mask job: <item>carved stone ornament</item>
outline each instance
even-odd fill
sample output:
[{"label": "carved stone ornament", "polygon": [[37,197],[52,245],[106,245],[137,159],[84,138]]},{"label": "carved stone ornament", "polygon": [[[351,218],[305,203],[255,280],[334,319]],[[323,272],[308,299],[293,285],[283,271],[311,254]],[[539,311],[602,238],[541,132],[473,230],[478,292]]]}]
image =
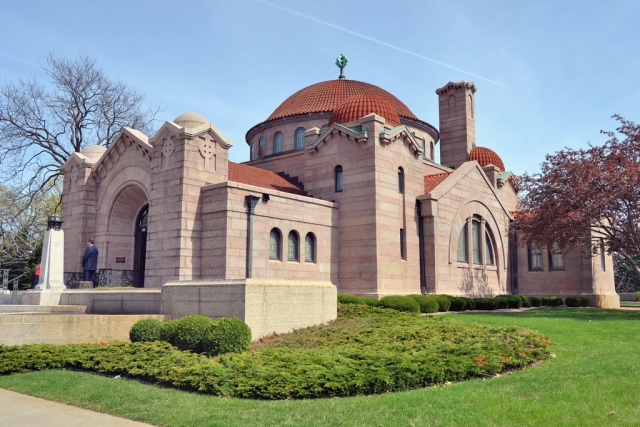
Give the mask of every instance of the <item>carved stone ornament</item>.
[{"label": "carved stone ornament", "polygon": [[199,150],[204,159],[204,165],[206,169],[208,161],[212,158],[214,154],[215,142],[209,140],[201,139],[199,142]]},{"label": "carved stone ornament", "polygon": [[164,140],[162,147],[162,154],[163,154],[165,158],[169,158],[174,151],[174,144],[171,138],[168,138]]},{"label": "carved stone ornament", "polygon": [[77,180],[79,173],[78,168],[77,166],[73,166],[70,177],[72,182],[76,183],[74,182]]}]

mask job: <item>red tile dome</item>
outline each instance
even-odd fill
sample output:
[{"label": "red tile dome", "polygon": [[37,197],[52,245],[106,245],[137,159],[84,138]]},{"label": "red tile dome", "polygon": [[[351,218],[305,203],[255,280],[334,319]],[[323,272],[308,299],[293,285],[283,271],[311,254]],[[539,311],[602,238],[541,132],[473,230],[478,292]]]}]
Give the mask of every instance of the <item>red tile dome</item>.
[{"label": "red tile dome", "polygon": [[330,125],[336,122],[340,124],[348,123],[356,121],[369,114],[374,113],[385,118],[387,123],[397,126],[401,125],[399,116],[393,107],[381,96],[369,94],[359,94],[350,97],[337,106],[333,111],[328,123]]},{"label": "red tile dome", "polygon": [[506,170],[503,162],[501,158],[492,150],[488,148],[482,147],[476,147],[472,149],[469,158],[470,161],[476,160],[482,168],[490,164],[492,164],[502,171]]},{"label": "red tile dome", "polygon": [[364,94],[378,95],[394,108],[398,116],[406,117],[415,120],[419,120],[408,108],[408,107],[392,94],[377,86],[359,81],[341,79],[327,81],[314,84],[300,90],[289,97],[270,115],[267,121],[304,114],[314,113],[331,112],[340,104],[347,99],[355,95]]}]

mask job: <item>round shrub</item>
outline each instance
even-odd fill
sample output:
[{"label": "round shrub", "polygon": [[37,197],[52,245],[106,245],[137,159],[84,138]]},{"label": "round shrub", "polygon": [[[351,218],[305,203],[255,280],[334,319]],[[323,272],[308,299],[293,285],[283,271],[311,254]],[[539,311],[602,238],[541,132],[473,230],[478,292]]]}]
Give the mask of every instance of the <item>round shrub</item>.
[{"label": "round shrub", "polygon": [[379,300],[375,298],[371,297],[363,297],[359,298],[362,304],[364,304],[368,306],[375,307],[379,306]]},{"label": "round shrub", "polygon": [[542,305],[542,299],[538,297],[529,297],[529,298],[531,301],[531,306],[534,307],[541,307]]},{"label": "round shrub", "polygon": [[635,301],[640,301],[640,290],[639,292],[635,292],[634,295],[635,297]]},{"label": "round shrub", "polygon": [[361,298],[358,297],[353,295],[343,294],[338,294],[338,301],[339,303],[348,304],[361,304],[363,303],[361,299]]},{"label": "round shrub", "polygon": [[550,297],[543,297],[542,300],[542,304],[545,306],[555,307],[562,306],[563,304],[563,299],[560,297],[556,296],[552,296]]},{"label": "round shrub", "polygon": [[438,312],[439,308],[438,302],[432,297],[425,295],[416,294],[414,295],[410,295],[407,297],[411,298],[419,304],[421,313],[431,313]]},{"label": "round shrub", "polygon": [[175,345],[182,350],[190,350],[196,353],[200,353],[203,351],[202,344],[203,337],[209,326],[214,322],[212,318],[202,315],[189,315],[178,321],[175,333]]},{"label": "round shrub", "polygon": [[241,353],[249,349],[251,342],[251,331],[247,324],[242,320],[235,318],[224,317],[215,320],[209,325],[205,332],[202,342],[203,352],[211,356],[232,352],[237,353]]},{"label": "round shrub", "polygon": [[451,301],[449,296],[445,295],[429,295],[433,298],[435,298],[439,305],[439,307],[438,311],[441,312],[445,312],[449,311],[451,305]]},{"label": "round shrub", "polygon": [[399,311],[416,313],[420,313],[420,305],[416,301],[409,297],[405,296],[386,296],[379,300],[379,306],[387,308],[391,308]]},{"label": "round shrub", "polygon": [[476,298],[474,299],[475,305],[475,309],[478,310],[496,310],[498,307],[498,301],[494,299],[484,298]]},{"label": "round shrub", "polygon": [[565,299],[565,303],[567,307],[587,307],[588,305],[588,298],[583,296],[570,296]]},{"label": "round shrub", "polygon": [[500,298],[505,299],[508,301],[508,308],[521,308],[523,304],[521,298],[517,295],[512,295],[506,294],[508,295],[501,295]]},{"label": "round shrub", "polygon": [[465,302],[466,304],[466,310],[475,310],[476,306],[475,300],[471,298],[461,297]]},{"label": "round shrub", "polygon": [[159,340],[167,342],[173,345],[176,345],[176,335],[177,327],[179,323],[179,320],[170,320],[170,321],[163,323],[160,332]]},{"label": "round shrub", "polygon": [[494,297],[493,300],[496,301],[497,307],[499,309],[505,309],[509,308],[509,303],[508,299],[503,297],[504,296],[496,296],[498,297]]},{"label": "round shrub", "polygon": [[149,342],[161,340],[161,331],[163,324],[161,321],[153,318],[148,318],[146,319],[142,319],[136,322],[132,327],[129,333],[129,335],[131,342]]},{"label": "round shrub", "polygon": [[522,301],[522,307],[527,307],[527,308],[532,306],[531,300],[528,296],[522,295],[518,295],[518,296]]},{"label": "round shrub", "polygon": [[451,304],[449,310],[454,311],[465,311],[466,309],[466,303],[462,298],[454,297],[450,297]]}]

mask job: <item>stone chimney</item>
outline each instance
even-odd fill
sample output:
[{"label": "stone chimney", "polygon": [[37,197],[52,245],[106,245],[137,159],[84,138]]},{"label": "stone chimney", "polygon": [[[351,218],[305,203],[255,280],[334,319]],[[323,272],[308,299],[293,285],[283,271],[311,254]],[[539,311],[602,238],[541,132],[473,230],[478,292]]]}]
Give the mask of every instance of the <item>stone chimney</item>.
[{"label": "stone chimney", "polygon": [[439,99],[440,164],[455,169],[468,160],[471,150],[476,146],[475,123],[475,107],[474,97],[477,89],[473,82],[461,81],[457,82],[450,82],[435,91]]}]

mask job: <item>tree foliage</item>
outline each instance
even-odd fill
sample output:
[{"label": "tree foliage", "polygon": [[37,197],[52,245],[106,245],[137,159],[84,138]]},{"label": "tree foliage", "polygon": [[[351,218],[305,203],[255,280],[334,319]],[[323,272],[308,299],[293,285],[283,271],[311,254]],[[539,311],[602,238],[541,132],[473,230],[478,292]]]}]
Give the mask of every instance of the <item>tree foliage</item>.
[{"label": "tree foliage", "polygon": [[[522,177],[523,194],[521,208],[517,216],[516,225],[521,241],[528,243],[535,241],[540,247],[551,247],[556,241],[567,251],[573,248],[590,244],[592,256],[604,250],[608,253],[616,253],[628,261],[628,265],[639,275],[640,269],[634,259],[640,258],[640,235],[638,227],[640,223],[640,126],[615,114],[619,125],[617,132],[600,131],[609,138],[604,145],[575,150],[567,148],[552,155],[547,155],[539,173]],[[601,248],[600,239],[605,243]]]},{"label": "tree foliage", "polygon": [[25,179],[30,189],[47,187],[60,176],[60,167],[73,152],[79,152],[88,145],[109,145],[122,127],[131,127],[150,134],[157,110],[143,109],[144,95],[128,88],[125,83],[109,79],[92,58],[85,56],[72,59],[50,54],[43,69],[49,79],[49,85],[44,85],[34,77],[7,83],[0,88],[0,166],[5,174]]}]

